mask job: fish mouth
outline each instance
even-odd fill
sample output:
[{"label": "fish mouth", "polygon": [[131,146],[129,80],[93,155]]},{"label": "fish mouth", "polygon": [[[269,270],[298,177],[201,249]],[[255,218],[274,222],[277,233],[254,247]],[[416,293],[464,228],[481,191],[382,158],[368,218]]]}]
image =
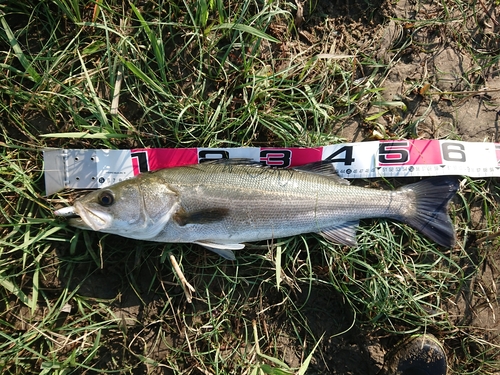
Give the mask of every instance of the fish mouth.
[{"label": "fish mouth", "polygon": [[74,206],[68,206],[54,211],[54,215],[60,217],[68,218],[68,221],[69,225],[80,229],[91,230],[92,228],[82,220],[82,218],[76,213],[75,208]]},{"label": "fish mouth", "polygon": [[69,218],[68,222],[70,226],[81,229],[86,230],[92,230],[92,227],[91,227],[87,224],[79,217],[71,217],[73,218]]},{"label": "fish mouth", "polygon": [[77,216],[73,206],[68,206],[70,207],[65,207],[54,211],[54,215],[56,216],[63,217],[73,217]]},{"label": "fish mouth", "polygon": [[68,222],[71,226],[82,229],[89,230],[100,231],[106,228],[111,221],[111,217],[108,213],[88,209],[81,203],[77,201],[73,206],[65,207],[53,212],[56,216],[69,218]]}]

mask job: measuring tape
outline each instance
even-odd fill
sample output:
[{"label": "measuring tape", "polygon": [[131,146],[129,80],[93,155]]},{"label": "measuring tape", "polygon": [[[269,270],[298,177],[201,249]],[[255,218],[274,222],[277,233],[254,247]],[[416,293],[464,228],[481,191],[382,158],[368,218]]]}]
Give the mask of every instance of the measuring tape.
[{"label": "measuring tape", "polygon": [[213,148],[188,148],[184,149],[168,148],[120,150],[78,149],[44,149],[44,165],[46,194],[50,195],[65,188],[82,189],[102,188],[135,176],[141,173],[166,168],[194,164],[216,159],[229,158],[242,158],[254,160],[268,166],[281,167],[292,167],[326,159],[332,162],[340,176],[348,179],[386,177],[417,177],[443,175],[464,175],[472,177],[500,177],[500,144],[443,140],[385,140],[357,143],[349,143],[310,148],[273,148],[269,147]]}]

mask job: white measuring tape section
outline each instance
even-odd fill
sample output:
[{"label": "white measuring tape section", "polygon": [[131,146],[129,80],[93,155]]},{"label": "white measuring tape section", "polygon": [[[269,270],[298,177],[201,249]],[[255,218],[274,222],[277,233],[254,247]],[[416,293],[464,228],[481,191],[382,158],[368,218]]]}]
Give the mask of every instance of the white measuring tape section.
[{"label": "white measuring tape section", "polygon": [[46,194],[50,195],[65,188],[80,189],[102,188],[144,172],[224,158],[242,158],[255,160],[265,165],[280,167],[292,167],[326,159],[332,162],[340,176],[348,179],[386,177],[418,177],[444,175],[464,175],[472,177],[500,177],[500,144],[443,140],[390,140],[340,144],[311,148],[274,148],[270,147],[212,148],[187,148],[183,149],[165,148],[123,150],[75,149],[44,149],[44,165]]}]

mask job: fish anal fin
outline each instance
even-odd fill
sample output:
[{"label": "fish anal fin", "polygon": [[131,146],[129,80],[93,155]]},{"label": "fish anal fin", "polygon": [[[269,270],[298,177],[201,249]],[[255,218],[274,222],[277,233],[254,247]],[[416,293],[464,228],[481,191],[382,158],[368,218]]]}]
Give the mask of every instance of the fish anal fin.
[{"label": "fish anal fin", "polygon": [[184,226],[188,224],[205,224],[218,222],[223,220],[227,216],[229,212],[229,208],[218,208],[216,207],[208,209],[189,212],[182,208],[177,211],[173,216],[173,220],[176,221],[179,226]]},{"label": "fish anal fin", "polygon": [[206,241],[197,241],[193,243],[200,245],[213,252],[226,259],[231,260],[236,260],[233,250],[242,250],[246,245],[238,243],[234,244],[222,244],[214,243]]},{"label": "fish anal fin", "polygon": [[348,222],[344,222],[331,227],[324,230],[320,232],[323,237],[332,242],[337,243],[343,244],[348,246],[353,247],[357,245],[356,236],[356,231],[360,221],[350,221]]}]

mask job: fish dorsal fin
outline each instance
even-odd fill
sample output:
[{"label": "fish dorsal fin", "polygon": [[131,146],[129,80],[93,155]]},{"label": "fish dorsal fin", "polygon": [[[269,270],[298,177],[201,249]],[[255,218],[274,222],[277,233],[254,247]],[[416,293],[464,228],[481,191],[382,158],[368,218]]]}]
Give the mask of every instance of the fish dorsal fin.
[{"label": "fish dorsal fin", "polygon": [[324,230],[319,233],[328,240],[333,242],[342,244],[353,247],[357,245],[356,236],[356,230],[359,225],[359,221],[351,221],[347,222],[344,222],[331,227]]},{"label": "fish dorsal fin", "polygon": [[324,161],[319,161],[306,164],[301,166],[295,167],[293,169],[303,172],[310,173],[320,174],[330,178],[338,184],[347,185],[351,184],[349,182],[338,175],[336,170],[331,162],[326,160],[322,160]]},{"label": "fish dorsal fin", "polygon": [[229,212],[229,208],[216,207],[208,209],[189,212],[182,208],[180,208],[173,216],[174,221],[180,226],[184,226],[188,224],[204,224],[213,223],[221,221],[226,218]]},{"label": "fish dorsal fin", "polygon": [[198,244],[228,260],[236,260],[233,250],[239,250],[243,249],[246,245],[237,243],[235,244],[222,244],[214,243],[206,241],[197,241],[193,243]]},{"label": "fish dorsal fin", "polygon": [[[331,161],[326,160],[322,160],[291,168],[290,169],[308,173],[320,174],[324,176],[328,177],[338,184],[345,185],[349,185],[350,182],[339,176]],[[202,164],[218,164],[230,166],[249,166],[263,168],[276,168],[272,166],[267,166],[258,161],[248,158],[232,158],[230,159],[223,158],[205,161]]]}]

